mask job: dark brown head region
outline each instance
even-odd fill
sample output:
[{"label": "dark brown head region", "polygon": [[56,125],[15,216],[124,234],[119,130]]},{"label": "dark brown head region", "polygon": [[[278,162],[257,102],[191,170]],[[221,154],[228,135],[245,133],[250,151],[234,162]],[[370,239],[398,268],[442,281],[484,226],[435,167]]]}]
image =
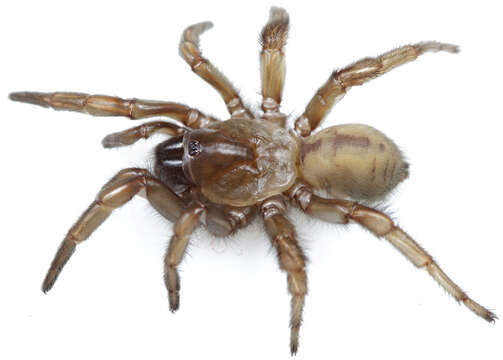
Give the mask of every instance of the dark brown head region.
[{"label": "dark brown head region", "polygon": [[254,167],[255,156],[250,142],[245,144],[222,133],[211,129],[198,129],[186,134],[184,141],[184,150],[183,169],[187,178],[195,184],[200,185],[214,181],[227,174],[238,166],[247,165]]},{"label": "dark brown head region", "polygon": [[173,137],[156,146],[155,151],[155,156],[156,160],[155,165],[155,173],[161,180],[161,181],[167,185],[177,193],[183,192],[187,188],[190,183],[185,176],[183,170],[183,159],[184,153],[183,140],[183,136],[179,136],[177,137]]}]

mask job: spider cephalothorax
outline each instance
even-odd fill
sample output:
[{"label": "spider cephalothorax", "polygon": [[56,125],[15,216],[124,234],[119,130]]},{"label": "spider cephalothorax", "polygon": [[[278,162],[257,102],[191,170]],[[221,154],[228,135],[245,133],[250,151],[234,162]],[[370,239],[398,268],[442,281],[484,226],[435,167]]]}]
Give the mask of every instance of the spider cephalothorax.
[{"label": "spider cephalothorax", "polygon": [[[426,270],[452,296],[487,321],[494,321],[496,316],[466,295],[440,268],[430,255],[384,213],[359,203],[371,204],[386,197],[395,186],[408,177],[408,166],[396,145],[382,133],[370,126],[355,124],[333,126],[312,135],[335,103],[353,86],[362,84],[429,51],[458,52],[457,46],[435,42],[425,42],[401,47],[374,58],[366,58],[333,73],[311,100],[291,130],[286,125],[287,116],[280,112],[285,71],[284,48],[288,32],[289,18],[285,10],[273,7],[269,21],[261,32],[262,114],[256,115],[245,105],[232,85],[200,52],[198,42],[199,34],[212,26],[207,22],[194,25],[184,31],[180,46],[180,53],[192,70],[217,90],[225,101],[231,118],[223,122],[182,104],[63,92],[51,93],[20,92],[10,94],[12,100],[31,103],[60,110],[82,111],[97,116],[124,116],[134,119],[153,117],[171,117],[185,126],[158,120],[106,136],[102,146],[109,148],[132,144],[155,133],[164,133],[171,137],[156,146],[154,174],[145,169],[135,168],[124,169],[103,186],[94,201],[69,231],[58,251],[43,283],[43,292],[49,291],[79,242],[83,241],[117,208],[125,204],[136,195],[143,195],[157,211],[174,224],[174,232],[165,255],[165,282],[168,290],[170,309],[175,312],[179,306],[180,281],[177,269],[187,248],[189,237],[197,226],[202,225],[216,236],[227,236],[248,225],[255,215],[260,214],[267,232],[277,253],[280,267],[287,272],[288,288],[291,295],[291,354],[297,353],[299,332],[307,287],[306,260],[287,214],[286,201],[290,201],[307,214],[329,222],[343,224],[355,222],[389,241],[415,265]],[[318,196],[315,192],[328,194],[326,198]]]}]

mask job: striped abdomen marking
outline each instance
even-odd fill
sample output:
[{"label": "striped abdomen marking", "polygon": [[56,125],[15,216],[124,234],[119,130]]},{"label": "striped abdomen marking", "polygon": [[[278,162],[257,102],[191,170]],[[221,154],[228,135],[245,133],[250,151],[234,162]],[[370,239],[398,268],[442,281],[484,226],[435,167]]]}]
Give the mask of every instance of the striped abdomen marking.
[{"label": "striped abdomen marking", "polygon": [[360,200],[376,200],[383,197],[401,181],[407,177],[408,164],[404,160],[402,154],[394,143],[382,133],[369,126],[357,124],[349,124],[330,127],[305,139],[301,151],[301,170],[303,179],[316,189],[325,190],[332,195],[338,197],[349,197]]}]

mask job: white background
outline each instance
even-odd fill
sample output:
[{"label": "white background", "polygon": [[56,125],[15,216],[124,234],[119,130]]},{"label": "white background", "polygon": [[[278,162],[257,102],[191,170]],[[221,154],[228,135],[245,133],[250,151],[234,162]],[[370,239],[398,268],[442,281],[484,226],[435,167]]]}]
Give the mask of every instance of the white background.
[{"label": "white background", "polygon": [[[0,307],[0,357],[4,359],[144,359],[289,359],[289,303],[285,275],[279,271],[260,221],[227,241],[213,239],[203,229],[194,235],[190,253],[182,264],[181,309],[171,315],[162,278],[162,257],[172,227],[155,213],[143,199],[136,199],[118,211],[76,252],[49,295],[40,291],[41,281],[63,236],[102,186],[120,168],[146,164],[151,150],[162,137],[118,150],[103,150],[99,142],[107,134],[139,124],[120,118],[93,118],[83,114],[53,111],[6,100],[10,91],[76,91],[182,102],[225,119],[226,109],[218,94],[194,74],[178,55],[178,41],[184,26],[211,19],[216,27],[202,37],[203,53],[240,88],[244,98],[254,105],[260,101],[258,35],[272,5],[286,6],[291,16],[291,33],[286,51],[288,68],[283,110],[295,117],[333,70],[365,56],[375,55],[400,45],[423,40],[437,40],[460,44],[461,54],[428,54],[350,92],[336,107],[325,124],[360,122],[379,128],[398,143],[411,163],[411,176],[388,201],[395,219],[436,258],[447,273],[476,300],[503,315],[502,264],[502,135],[501,86],[502,82],[501,17],[495,1],[394,1],[274,2],[132,1],[110,2],[90,1],[8,1],[1,5],[0,105],[2,122],[2,204],[0,254],[1,294]],[[448,296],[423,270],[417,270],[389,244],[352,225],[347,229],[314,221],[293,212],[300,240],[309,255],[309,289],[297,358],[474,359],[502,359],[502,324],[487,324]]]}]

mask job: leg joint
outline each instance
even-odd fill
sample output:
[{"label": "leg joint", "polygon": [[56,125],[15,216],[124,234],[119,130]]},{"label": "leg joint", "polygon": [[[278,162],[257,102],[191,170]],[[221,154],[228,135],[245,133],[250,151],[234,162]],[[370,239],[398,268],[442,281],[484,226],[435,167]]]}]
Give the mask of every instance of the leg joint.
[{"label": "leg joint", "polygon": [[355,202],[351,207],[347,214],[347,218],[353,220],[357,222],[368,229],[372,232],[377,236],[386,236],[398,229],[391,219],[387,216],[380,212],[360,205]]},{"label": "leg joint", "polygon": [[200,123],[199,119],[201,115],[200,112],[194,109],[190,109],[187,115],[187,121],[186,125],[190,127],[199,127]]},{"label": "leg joint", "polygon": [[280,266],[284,270],[291,274],[304,274],[305,278],[305,270],[306,259],[300,247],[293,241],[293,234],[286,234],[275,237],[273,243],[277,250]]},{"label": "leg joint", "polygon": [[100,193],[92,205],[94,205],[98,207],[107,208],[109,208],[110,207],[106,205],[101,198]]},{"label": "leg joint", "polygon": [[72,229],[67,235],[65,239],[65,241],[67,241],[70,243],[77,244],[83,241],[85,239],[79,239],[78,234],[73,234]]},{"label": "leg joint", "polygon": [[134,119],[138,118],[134,115],[134,110],[136,109],[137,105],[136,106],[137,101],[138,100],[134,98],[132,99],[126,100],[127,105],[128,109],[128,116],[130,119]]},{"label": "leg joint", "polygon": [[198,72],[198,68],[204,66],[208,64],[208,60],[201,56],[197,56],[190,63],[192,71],[193,71],[196,73]]},{"label": "leg joint", "polygon": [[434,261],[432,257],[428,255],[427,258],[424,263],[418,266],[420,268],[424,268],[422,267],[429,269],[434,263]]},{"label": "leg joint", "polygon": [[268,98],[264,98],[262,102],[262,110],[267,113],[277,113],[279,109],[280,106],[276,100],[270,97],[266,97]]},{"label": "leg joint", "polygon": [[307,277],[305,271],[303,270],[296,272],[289,272],[288,277],[288,284],[289,292],[294,296],[299,296],[303,297],[307,292]]},{"label": "leg joint", "polygon": [[286,214],[286,206],[285,202],[281,196],[274,196],[264,201],[260,206],[260,212],[265,220],[275,215],[282,215]]},{"label": "leg joint", "polygon": [[297,182],[287,191],[286,195],[290,197],[291,199],[295,200],[297,204],[303,211],[307,211],[311,202],[312,196],[312,192],[307,185],[301,182]]},{"label": "leg joint", "polygon": [[301,115],[295,122],[295,131],[298,136],[305,137],[309,136],[312,131],[312,128],[309,120],[306,115]]},{"label": "leg joint", "polygon": [[96,201],[100,206],[111,208],[116,208],[122,205],[128,201],[134,196],[139,193],[142,189],[146,188],[151,177],[150,173],[146,169],[130,168],[121,171],[106,184],[103,187],[97,196]]}]

